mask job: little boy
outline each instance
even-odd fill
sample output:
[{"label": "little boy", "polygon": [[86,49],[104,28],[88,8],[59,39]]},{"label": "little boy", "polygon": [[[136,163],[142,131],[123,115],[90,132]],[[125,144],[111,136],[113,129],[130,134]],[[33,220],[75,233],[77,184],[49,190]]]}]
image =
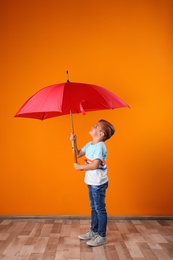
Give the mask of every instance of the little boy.
[{"label": "little boy", "polygon": [[87,245],[92,246],[98,246],[102,245],[106,243],[106,237],[107,215],[105,201],[106,190],[108,186],[108,182],[106,161],[107,152],[106,147],[104,142],[108,139],[114,134],[115,130],[112,124],[105,120],[101,119],[98,123],[93,126],[89,132],[93,140],[87,143],[82,149],[78,150],[76,142],[76,136],[73,134],[71,134],[70,139],[74,145],[75,142],[75,147],[72,147],[78,158],[85,155],[86,159],[85,158],[86,164],[73,163],[75,170],[85,170],[85,176],[84,181],[88,186],[90,204],[91,212],[91,229],[84,234],[77,236],[83,240],[88,240]]}]

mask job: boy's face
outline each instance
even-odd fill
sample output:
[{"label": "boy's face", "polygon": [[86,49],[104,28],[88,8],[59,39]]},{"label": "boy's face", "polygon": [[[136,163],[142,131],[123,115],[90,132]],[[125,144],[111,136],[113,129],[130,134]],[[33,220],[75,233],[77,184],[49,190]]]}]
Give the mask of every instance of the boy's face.
[{"label": "boy's face", "polygon": [[101,139],[104,135],[104,132],[102,126],[103,125],[99,122],[97,123],[96,124],[92,126],[91,131],[90,129],[89,134],[93,137],[101,137]]}]

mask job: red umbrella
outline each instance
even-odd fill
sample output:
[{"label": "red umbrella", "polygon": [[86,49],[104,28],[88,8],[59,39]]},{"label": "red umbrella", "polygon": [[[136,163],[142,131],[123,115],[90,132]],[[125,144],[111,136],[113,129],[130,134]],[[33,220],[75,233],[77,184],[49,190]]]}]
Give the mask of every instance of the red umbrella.
[{"label": "red umbrella", "polygon": [[53,117],[71,114],[72,133],[73,131],[74,133],[72,117],[72,113],[81,113],[85,114],[85,112],[100,110],[111,109],[123,107],[128,107],[128,105],[118,97],[108,90],[96,85],[90,84],[69,82],[67,79],[67,82],[48,86],[40,90],[27,100],[19,110],[16,114],[15,117],[33,118],[42,120],[47,119]]}]

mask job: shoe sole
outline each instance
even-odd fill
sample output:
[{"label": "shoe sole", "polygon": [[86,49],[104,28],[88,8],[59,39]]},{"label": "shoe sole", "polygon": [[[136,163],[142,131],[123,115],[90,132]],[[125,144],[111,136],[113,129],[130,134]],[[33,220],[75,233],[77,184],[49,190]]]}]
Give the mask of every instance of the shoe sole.
[{"label": "shoe sole", "polygon": [[95,244],[91,244],[87,243],[89,242],[89,240],[86,244],[91,247],[95,247],[103,245],[107,244],[106,243],[106,241],[102,243],[98,244],[93,245]]},{"label": "shoe sole", "polygon": [[81,240],[90,240],[92,238],[84,238],[80,236],[77,237]]}]

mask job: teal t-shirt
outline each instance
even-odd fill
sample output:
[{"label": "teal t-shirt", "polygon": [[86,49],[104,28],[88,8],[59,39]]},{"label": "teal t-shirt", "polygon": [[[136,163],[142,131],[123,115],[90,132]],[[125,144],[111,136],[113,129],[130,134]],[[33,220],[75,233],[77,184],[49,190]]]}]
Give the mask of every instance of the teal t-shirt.
[{"label": "teal t-shirt", "polygon": [[93,170],[88,170],[85,172],[85,176],[84,180],[86,184],[91,185],[101,185],[107,182],[108,180],[107,173],[106,158],[107,154],[107,150],[104,142],[100,142],[95,144],[92,144],[92,142],[88,142],[81,150],[85,153],[86,158],[86,162],[89,164],[92,163],[93,160],[99,159],[101,162],[98,168]]}]

